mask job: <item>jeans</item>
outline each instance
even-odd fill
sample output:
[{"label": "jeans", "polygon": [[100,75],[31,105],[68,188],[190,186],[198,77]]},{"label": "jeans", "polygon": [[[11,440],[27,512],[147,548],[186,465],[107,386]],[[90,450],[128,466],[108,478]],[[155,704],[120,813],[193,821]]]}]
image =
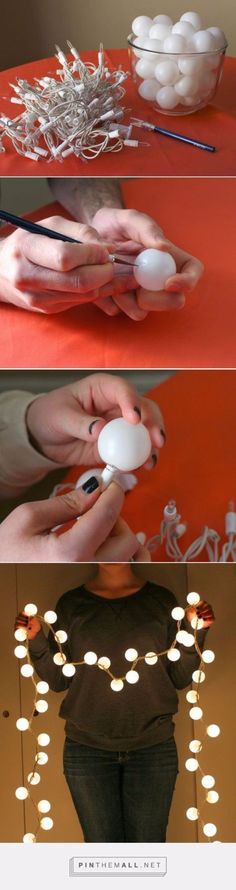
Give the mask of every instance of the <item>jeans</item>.
[{"label": "jeans", "polygon": [[150,747],[137,750],[116,752],[93,748],[66,738],[64,749],[64,772],[86,842],[165,842],[169,813],[178,770],[178,759],[175,741],[173,737]]}]

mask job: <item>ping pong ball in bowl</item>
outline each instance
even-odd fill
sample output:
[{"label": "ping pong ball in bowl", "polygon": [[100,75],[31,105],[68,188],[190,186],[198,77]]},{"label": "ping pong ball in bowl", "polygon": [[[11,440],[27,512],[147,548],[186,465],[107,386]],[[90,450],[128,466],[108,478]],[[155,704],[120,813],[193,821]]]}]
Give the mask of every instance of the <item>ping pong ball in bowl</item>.
[{"label": "ping pong ball in bowl", "polygon": [[139,16],[134,19],[132,23],[132,30],[135,35],[139,37],[141,36],[148,35],[149,31],[152,26],[153,22],[151,18],[147,16],[143,15],[144,16]]},{"label": "ping pong ball in bowl", "polygon": [[197,31],[201,28],[201,19],[199,14],[195,12],[186,12],[180,17],[180,21],[183,21],[190,22]]},{"label": "ping pong ball in bowl", "polygon": [[138,468],[149,458],[152,446],[150,436],[148,430],[142,423],[132,424],[127,421],[123,418],[116,418],[106,424],[99,435],[97,444],[99,454],[104,463],[108,464],[123,472],[127,472]]},{"label": "ping pong ball in bowl", "polygon": [[175,61],[170,60],[159,62],[156,66],[155,71],[155,75],[160,84],[164,86],[174,84],[178,79],[179,75],[179,71],[178,66]]},{"label": "ping pong ball in bowl", "polygon": [[159,291],[163,289],[168,278],[176,273],[176,264],[173,258],[169,253],[155,249],[150,248],[143,251],[138,255],[135,261],[134,272],[134,276],[139,285],[147,290]]},{"label": "ping pong ball in bowl", "polygon": [[151,79],[145,79],[140,85],[138,89],[139,94],[142,98],[151,101],[149,100],[154,100],[156,99],[157,89],[158,89],[157,84],[155,77]]}]

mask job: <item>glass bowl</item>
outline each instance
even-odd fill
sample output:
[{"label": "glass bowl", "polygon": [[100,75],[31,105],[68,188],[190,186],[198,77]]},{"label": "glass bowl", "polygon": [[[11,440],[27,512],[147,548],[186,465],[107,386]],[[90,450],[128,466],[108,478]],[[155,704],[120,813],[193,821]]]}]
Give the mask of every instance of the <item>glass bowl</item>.
[{"label": "glass bowl", "polygon": [[160,113],[170,115],[180,115],[193,113],[207,106],[214,96],[221,78],[225,53],[227,48],[227,42],[221,47],[208,52],[170,53],[145,49],[140,44],[141,39],[130,33],[128,39],[129,55],[131,71],[139,96],[145,100]]}]

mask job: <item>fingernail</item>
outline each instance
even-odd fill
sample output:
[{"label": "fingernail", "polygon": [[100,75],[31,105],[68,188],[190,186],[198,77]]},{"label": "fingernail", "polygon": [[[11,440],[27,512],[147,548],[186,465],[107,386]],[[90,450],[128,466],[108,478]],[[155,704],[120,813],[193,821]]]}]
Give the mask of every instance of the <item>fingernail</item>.
[{"label": "fingernail", "polygon": [[92,434],[93,428],[93,427],[98,421],[97,419],[93,421],[89,424],[89,433]]},{"label": "fingernail", "polygon": [[138,415],[141,421],[141,411],[139,407],[138,406],[134,406],[134,409],[133,409]]},{"label": "fingernail", "polygon": [[166,434],[165,432],[161,427],[160,432],[164,440],[165,443],[166,441]]},{"label": "fingernail", "polygon": [[99,487],[99,483],[95,476],[93,476],[89,478],[82,486],[83,491],[87,494],[89,494],[91,493]]}]

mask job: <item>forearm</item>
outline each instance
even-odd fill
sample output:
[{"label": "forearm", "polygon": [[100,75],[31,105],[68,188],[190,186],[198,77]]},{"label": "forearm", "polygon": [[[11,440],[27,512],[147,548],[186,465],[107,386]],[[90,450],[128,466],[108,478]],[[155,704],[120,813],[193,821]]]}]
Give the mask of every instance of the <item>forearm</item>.
[{"label": "forearm", "polygon": [[31,661],[39,677],[43,680],[47,681],[51,689],[52,690],[58,692],[66,690],[69,686],[70,680],[62,674],[61,666],[56,665],[53,660],[53,652],[50,646],[49,640],[46,637],[42,629],[41,630],[34,639],[29,642],[29,652]]},{"label": "forearm", "polygon": [[100,178],[73,178],[69,179],[61,178],[48,179],[50,187],[55,197],[66,210],[78,221],[86,224],[90,224],[96,212],[103,207],[116,208],[121,208],[125,207],[122,195],[120,180],[116,179]]},{"label": "forearm", "polygon": [[17,496],[32,484],[41,480],[49,472],[60,465],[48,459],[35,450],[29,439],[26,421],[27,408],[36,396],[28,392],[13,391],[0,394],[0,497],[5,498]]}]

